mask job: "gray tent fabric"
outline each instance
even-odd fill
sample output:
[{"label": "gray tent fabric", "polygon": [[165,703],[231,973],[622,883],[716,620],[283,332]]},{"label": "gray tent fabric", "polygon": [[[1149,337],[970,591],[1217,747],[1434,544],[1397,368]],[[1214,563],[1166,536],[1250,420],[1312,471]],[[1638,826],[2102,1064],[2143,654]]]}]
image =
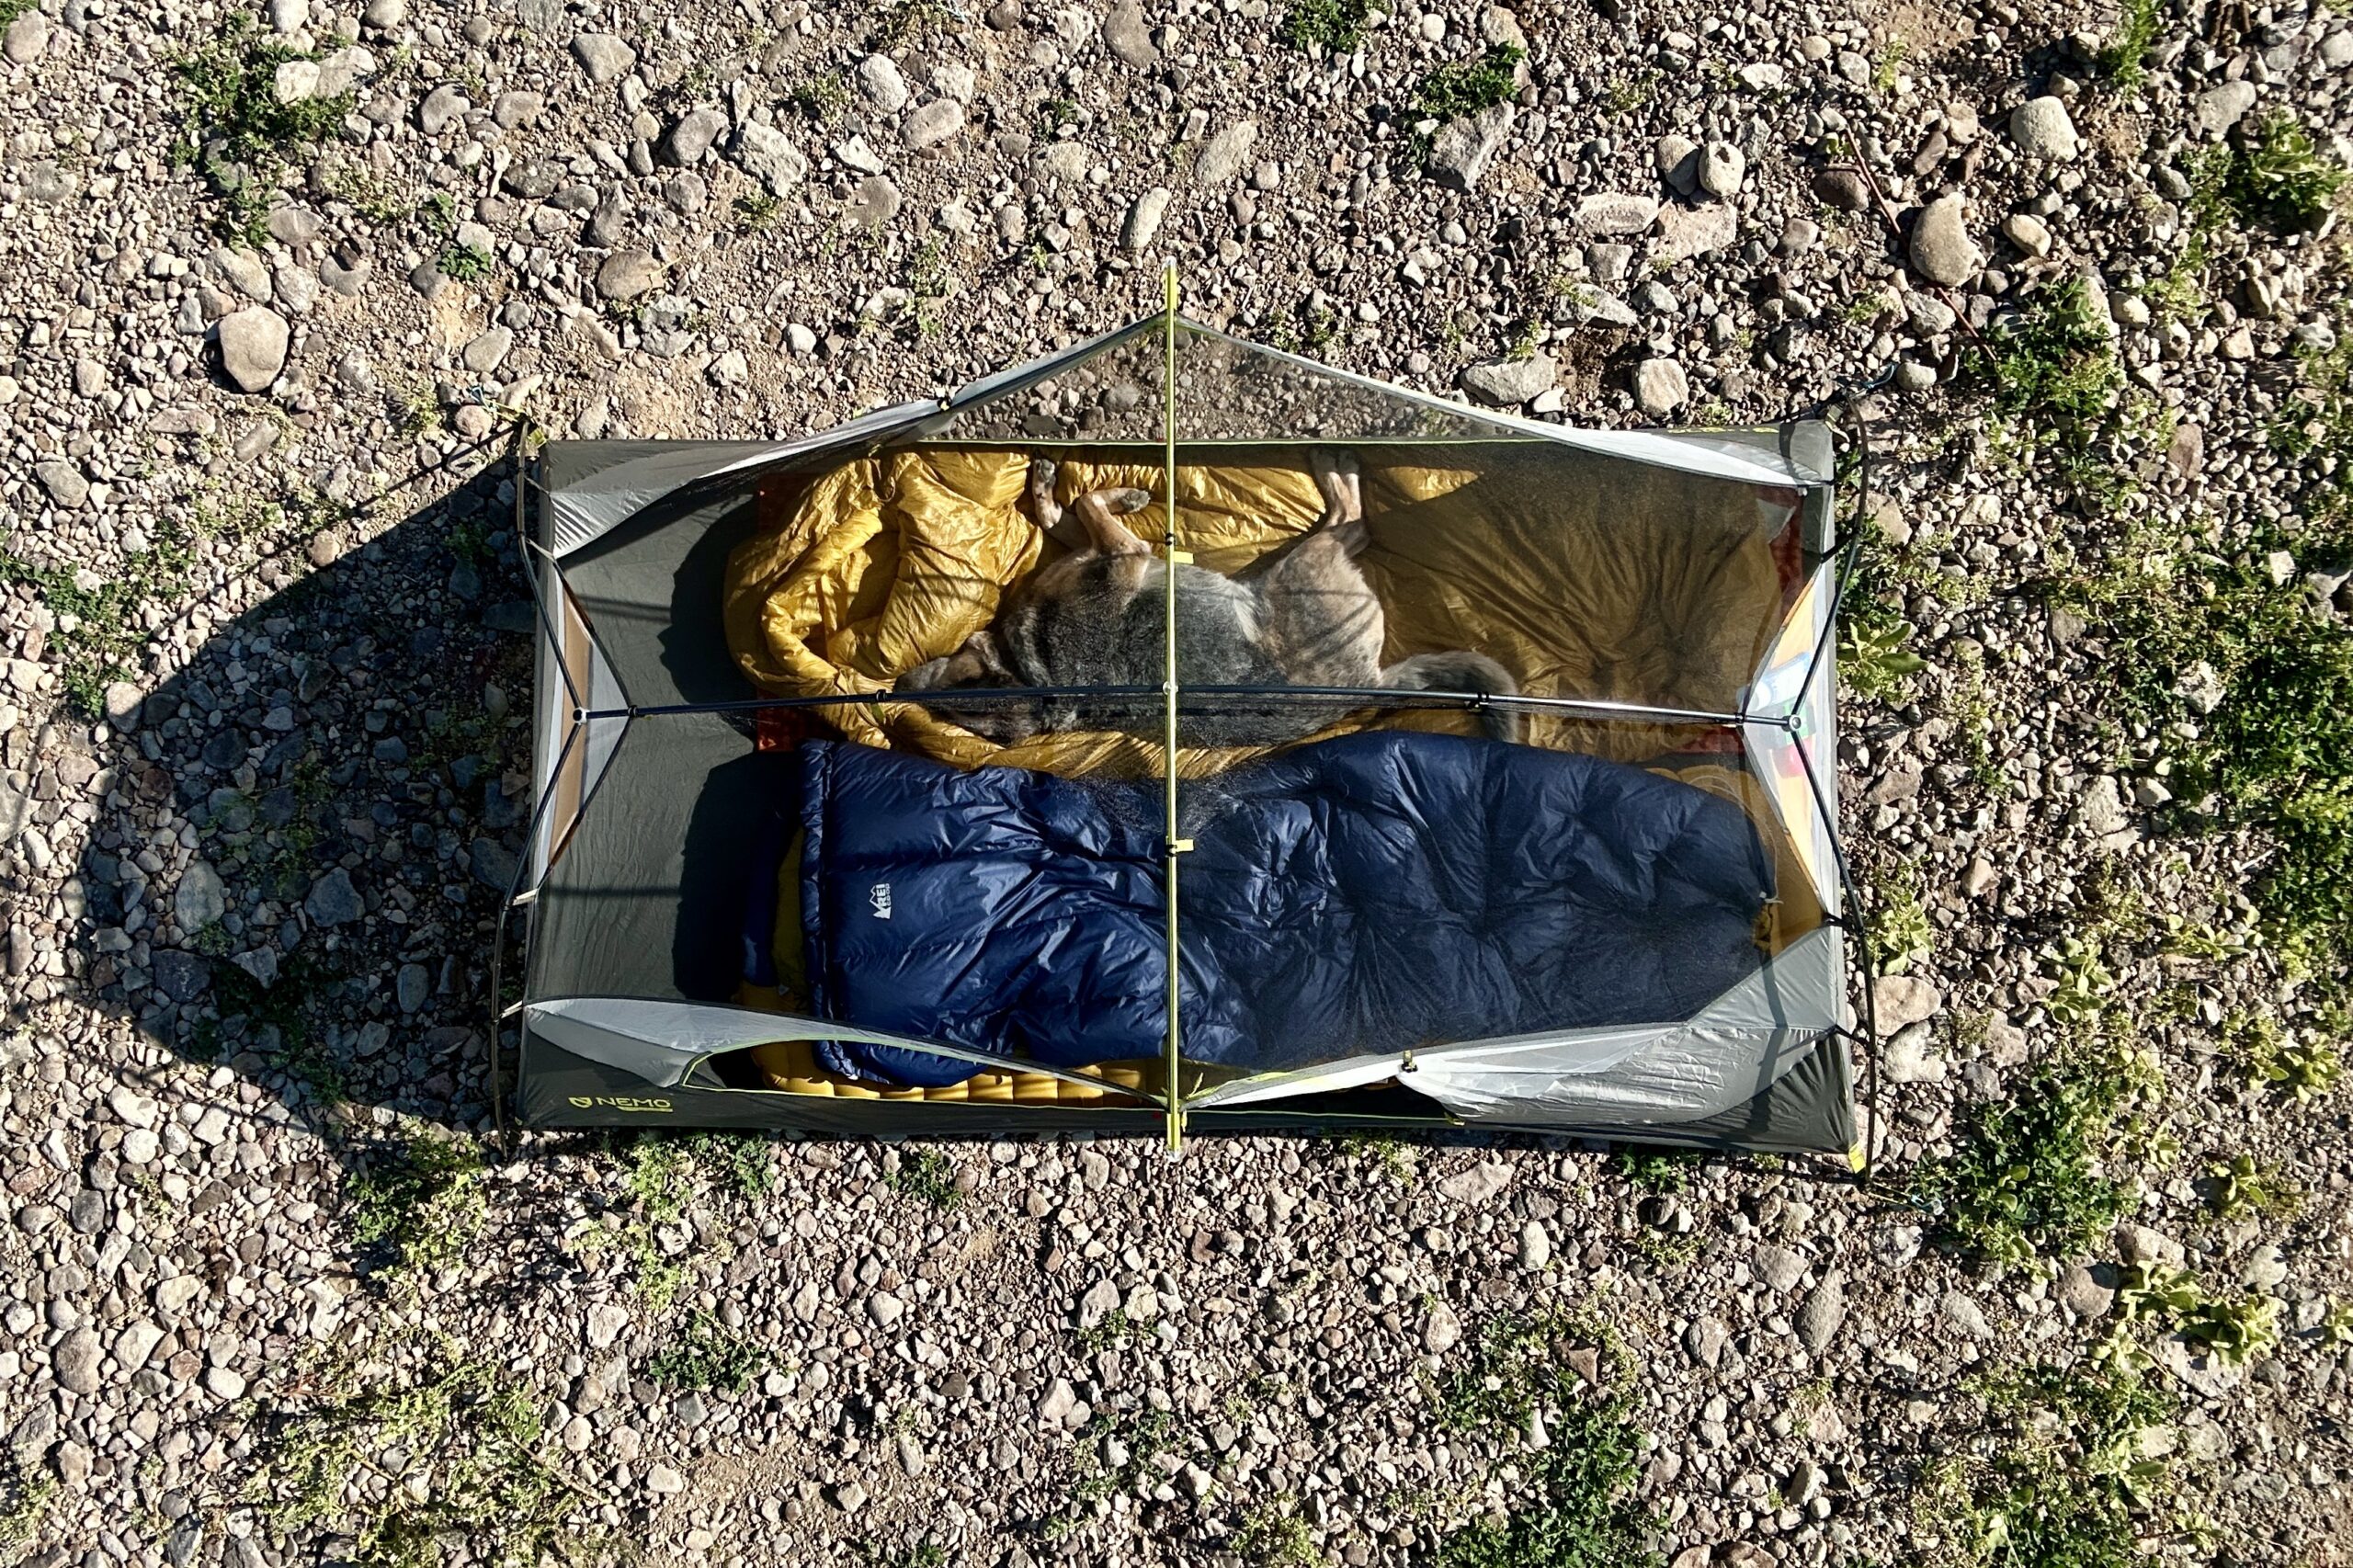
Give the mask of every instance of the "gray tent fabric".
[{"label": "gray tent fabric", "polygon": [[[523,996],[517,1009],[519,1103],[532,1123],[798,1127],[825,1132],[1151,1131],[1173,1108],[1131,1096],[1097,1107],[832,1097],[779,1090],[730,1067],[745,1047],[789,1040],[861,1039],[973,1056],[841,1019],[785,1017],[738,1005],[745,903],[760,870],[745,846],[786,790],[786,756],[759,747],[755,716],[776,700],[752,689],[730,653],[719,611],[727,557],[759,527],[761,479],[938,440],[1085,445],[1089,436],[1041,418],[1061,376],[1126,355],[1145,377],[1171,323],[1152,317],[936,398],[886,407],[834,429],[774,442],[559,441],[543,449],[532,476],[540,620],[534,732],[540,824],[517,913],[526,924]],[[1481,440],[1548,443],[1585,456],[1795,492],[1811,578],[1780,646],[1758,671],[1735,731],[1831,921],[1795,940],[1733,991],[1688,1018],[1552,1037],[1432,1042],[1429,1049],[1199,1085],[1181,1106],[1188,1128],[1486,1127],[1732,1148],[1850,1154],[1857,1145],[1853,1073],[1842,1020],[1846,967],[1834,835],[1804,775],[1836,756],[1829,670],[1790,653],[1828,627],[1835,546],[1828,435],[1821,426],[1700,432],[1585,430],[1464,408],[1181,324],[1214,364],[1245,363],[1267,384],[1394,400],[1402,430],[1443,427],[1474,464]],[[1277,426],[1253,437],[1267,445],[1351,439]],[[1229,402],[1220,427],[1248,413]]]}]

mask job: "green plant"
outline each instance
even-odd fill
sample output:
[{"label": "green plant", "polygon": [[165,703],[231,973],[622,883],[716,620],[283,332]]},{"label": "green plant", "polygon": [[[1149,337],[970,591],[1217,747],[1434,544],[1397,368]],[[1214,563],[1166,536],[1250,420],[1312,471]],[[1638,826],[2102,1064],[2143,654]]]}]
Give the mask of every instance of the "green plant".
[{"label": "green plant", "polygon": [[1076,1338],[1082,1347],[1091,1352],[1099,1351],[1126,1342],[1133,1332],[1133,1324],[1123,1308],[1111,1308],[1093,1325],[1077,1331]]},{"label": "green plant", "polygon": [[[324,1104],[342,1101],[348,1090],[342,1065],[313,1026],[321,994],[339,980],[309,952],[298,952],[281,962],[275,983],[266,987],[236,964],[214,964],[211,973],[214,1003],[222,1019],[244,1018],[249,1049],[267,1053],[276,1065],[306,1084]],[[313,870],[305,858],[318,830],[305,810],[281,832],[280,863],[290,861],[298,868],[291,876],[274,877],[278,886],[299,889]],[[305,793],[298,773],[298,800]]]},{"label": "green plant", "polygon": [[1550,1437],[1544,1447],[1518,1455],[1520,1506],[1502,1516],[1475,1518],[1445,1538],[1434,1561],[1443,1568],[1541,1568],[1557,1563],[1580,1568],[1655,1568],[1662,1560],[1646,1543],[1656,1524],[1633,1494],[1641,1438],[1628,1419],[1629,1403],[1623,1392],[1589,1391],[1566,1357],[1579,1333],[1559,1316],[1506,1315],[1483,1324],[1475,1350],[1439,1393],[1438,1417],[1449,1431],[1518,1440],[1540,1415]]},{"label": "green plant", "polygon": [[2137,89],[2145,78],[2145,64],[2158,40],[2163,26],[2165,0],[2123,0],[2121,14],[2113,32],[2097,58],[2099,67],[2119,91],[2129,93]]},{"label": "green plant", "polygon": [[354,1240],[362,1245],[393,1243],[404,1269],[430,1271],[460,1261],[488,1215],[480,1153],[469,1144],[420,1129],[407,1142],[349,1169],[344,1177],[342,1197]]},{"label": "green plant", "polygon": [[1872,72],[1872,86],[1875,93],[1883,96],[1892,91],[1900,80],[1909,50],[1908,40],[1899,37],[1890,40],[1877,59]]},{"label": "green plant", "polygon": [[693,1158],[705,1168],[715,1172],[729,1187],[745,1198],[758,1198],[775,1191],[779,1178],[773,1157],[773,1143],[767,1135],[756,1132],[701,1131],[685,1141]]},{"label": "green plant", "polygon": [[1243,1516],[1228,1542],[1229,1549],[1253,1568],[1313,1568],[1323,1562],[1307,1524],[1296,1514],[1297,1498],[1287,1494],[1273,1504],[1254,1506]]},{"label": "green plant", "polygon": [[690,1319],[684,1333],[659,1349],[646,1363],[647,1377],[659,1387],[687,1390],[717,1390],[731,1393],[741,1392],[767,1366],[767,1354],[744,1336],[730,1330],[707,1313],[697,1312]]},{"label": "green plant", "polygon": [[1910,678],[1927,667],[1926,661],[1906,647],[1916,628],[1908,620],[1899,619],[1892,622],[1851,621],[1841,627],[1837,656],[1839,678],[1852,695],[1865,700],[1893,701],[1910,691]]},{"label": "green plant", "polygon": [[2111,1355],[2134,1324],[2150,1323],[2180,1335],[2183,1339],[2202,1346],[2218,1361],[2235,1367],[2278,1344],[2279,1302],[2258,1292],[2246,1292],[2228,1301],[2209,1295],[2194,1273],[2159,1263],[2139,1263],[2128,1267],[2117,1292],[2120,1321],[2111,1342]]},{"label": "green plant", "polygon": [[446,278],[461,282],[477,281],[489,276],[495,268],[494,258],[487,253],[464,244],[453,244],[443,248],[435,264]]},{"label": "green plant", "polygon": [[2244,1153],[2210,1163],[2207,1172],[2211,1185],[2211,1204],[2216,1213],[2224,1219],[2240,1220],[2259,1216],[2285,1217],[2293,1213],[2302,1205],[2302,1188],[2280,1176],[2277,1170],[2258,1163],[2254,1157]]},{"label": "green plant", "polygon": [[795,85],[787,97],[789,101],[804,115],[821,126],[832,126],[847,113],[850,101],[850,89],[838,73],[824,73],[804,78]]},{"label": "green plant", "polygon": [[281,102],[274,81],[279,65],[315,57],[259,35],[251,15],[233,11],[210,40],[170,63],[180,86],[184,126],[176,158],[202,174],[222,202],[219,222],[223,231],[259,245],[268,193],[299,156],[332,135],[353,106],[350,95]]},{"label": "green plant", "polygon": [[2223,197],[2243,221],[2265,220],[2282,229],[2312,228],[2325,216],[2346,178],[2346,171],[2321,149],[2307,128],[2283,110],[2268,116],[2242,136],[2233,148],[2222,188]]},{"label": "green plant", "polygon": [[1867,955],[1875,973],[1899,974],[1933,950],[1935,930],[1926,909],[1916,865],[1909,859],[1890,859],[1871,881],[1874,901],[1869,932]]},{"label": "green plant", "polygon": [[2133,1568],[2140,1559],[2135,1511],[2162,1486],[2167,1472],[2160,1434],[2176,1411],[2175,1401],[2126,1369],[2036,1368],[1995,1373],[1972,1384],[1988,1410],[1986,1440],[1958,1454],[1929,1488],[1925,1506],[1958,1529],[1971,1562],[2001,1568]]},{"label": "green plant", "polygon": [[1080,108],[1075,100],[1067,97],[1056,97],[1042,100],[1036,110],[1033,124],[1033,132],[1039,141],[1051,140],[1063,127],[1075,123],[1080,117]]},{"label": "green plant", "polygon": [[1621,1177],[1642,1190],[1654,1194],[1679,1193],[1688,1189],[1692,1173],[1699,1167],[1703,1156],[1691,1150],[1634,1145],[1620,1146],[1613,1154],[1613,1163]]},{"label": "green plant", "polygon": [[2133,483],[2120,466],[2134,436],[2138,397],[2131,392],[2110,327],[2080,279],[2072,278],[2032,296],[2019,312],[1999,322],[1988,331],[1990,388],[2006,439],[2022,460],[2047,463],[2076,495],[2095,510],[2109,510],[2132,492]]},{"label": "green plant", "polygon": [[0,0],[0,28],[4,28],[36,7],[39,0]]},{"label": "green plant", "polygon": [[2049,1059],[2012,1086],[2006,1098],[1970,1104],[1961,1113],[1952,1153],[1922,1163],[1910,1186],[1914,1201],[1936,1219],[1941,1238],[1975,1256],[2004,1263],[2025,1264],[2045,1255],[2071,1256],[2086,1249],[2115,1224],[2127,1207],[2125,1185],[2104,1167],[2133,1085],[2122,1063],[2080,1046]]},{"label": "green plant", "polygon": [[1336,56],[1352,53],[1361,42],[1370,17],[1387,10],[1375,0],[1298,0],[1285,16],[1279,36],[1286,45],[1303,51],[1316,46]]},{"label": "green plant", "polygon": [[1476,61],[1449,62],[1437,67],[1425,77],[1416,93],[1415,104],[1426,116],[1443,121],[1477,114],[1511,97],[1517,90],[1516,69],[1525,57],[1525,51],[1512,44],[1491,44]]},{"label": "green plant", "polygon": [[13,1462],[0,1464],[0,1560],[12,1563],[21,1562],[38,1540],[58,1498],[59,1484],[54,1475],[45,1469],[28,1471]]},{"label": "green plant", "polygon": [[[2266,556],[2283,548],[2313,560],[2338,559],[2353,547],[2353,536],[2317,504],[2311,522],[2279,525],[2302,531],[2259,536],[2234,558],[2205,556],[2189,591],[2122,595],[2099,606],[2113,654],[2100,674],[2118,718],[2168,735],[2175,792],[2191,802],[2208,798],[2203,815],[2221,826],[2258,831],[2270,845],[2247,881],[2268,937],[2292,959],[2317,967],[2339,966],[2353,935],[2353,635],[2313,610],[2301,581],[2275,582]],[[2186,723],[2184,693],[2195,687],[2210,693]]]},{"label": "green plant", "polygon": [[604,1532],[570,1517],[600,1501],[540,1456],[545,1400],[528,1381],[488,1361],[462,1358],[445,1341],[427,1375],[404,1382],[389,1368],[346,1366],[304,1385],[310,1391],[300,1403],[265,1415],[267,1461],[248,1491],[276,1528],[288,1534],[324,1527],[354,1539],[348,1560],[373,1568],[417,1568],[444,1561],[444,1548],[463,1548],[476,1562],[574,1562],[591,1556]]},{"label": "green plant", "polygon": [[761,232],[771,226],[782,211],[782,202],[779,198],[764,189],[756,189],[735,197],[731,207],[737,227],[748,232]]},{"label": "green plant", "polygon": [[961,1203],[962,1195],[956,1183],[956,1169],[952,1161],[937,1149],[927,1147],[903,1151],[894,1165],[885,1166],[884,1183],[895,1191],[924,1200],[943,1212],[952,1210]]},{"label": "green plant", "polygon": [[1392,1135],[1365,1132],[1349,1132],[1342,1135],[1336,1142],[1341,1153],[1373,1163],[1389,1179],[1402,1184],[1411,1179],[1417,1166],[1420,1149]]}]

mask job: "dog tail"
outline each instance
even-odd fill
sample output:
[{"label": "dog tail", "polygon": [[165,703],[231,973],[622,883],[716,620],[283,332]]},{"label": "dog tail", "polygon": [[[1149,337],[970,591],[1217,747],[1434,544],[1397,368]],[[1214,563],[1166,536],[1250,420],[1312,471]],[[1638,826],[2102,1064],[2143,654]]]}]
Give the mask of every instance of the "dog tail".
[{"label": "dog tail", "polygon": [[[1513,676],[1494,659],[1478,653],[1462,651],[1413,655],[1381,670],[1379,684],[1392,689],[1461,692],[1493,696],[1517,696],[1519,688]],[[1518,743],[1522,733],[1521,715],[1515,710],[1489,706],[1479,710],[1483,730],[1492,739]]]}]

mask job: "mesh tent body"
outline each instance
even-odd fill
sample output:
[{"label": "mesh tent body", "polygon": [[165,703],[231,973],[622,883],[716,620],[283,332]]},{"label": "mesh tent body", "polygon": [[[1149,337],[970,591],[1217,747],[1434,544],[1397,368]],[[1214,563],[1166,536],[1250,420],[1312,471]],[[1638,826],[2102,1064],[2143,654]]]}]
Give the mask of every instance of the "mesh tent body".
[{"label": "mesh tent body", "polygon": [[[1032,1131],[1157,1131],[1179,1110],[1188,1129],[1464,1125],[1761,1150],[1847,1153],[1856,1143],[1835,824],[1829,818],[1834,524],[1827,433],[1812,425],[1707,434],[1586,431],[1485,415],[1260,349],[1187,322],[1155,317],[938,399],[881,410],[836,429],[779,443],[554,442],[537,460],[535,789],[515,914],[525,931],[517,1089],[523,1117],[536,1125],[676,1124],[950,1135]],[[1768,862],[1755,961],[1704,1000],[1590,1027],[1453,1032],[1419,1009],[1410,1040],[1378,1029],[1265,1069],[1187,1065],[1181,1006],[1164,1060],[1117,1078],[745,998],[746,897],[779,877],[758,838],[790,789],[781,730],[922,753],[960,768],[996,763],[1153,785],[1190,813],[1263,756],[1201,743],[1222,714],[1292,710],[1305,747],[1369,729],[1474,731],[1489,708],[1511,708],[1528,745],[1611,759],[1739,803]],[[971,709],[904,700],[887,679],[925,638],[960,637],[1040,560],[1018,499],[1028,464],[1051,455],[1071,484],[1121,477],[1154,496],[1131,526],[1221,573],[1261,573],[1313,528],[1310,454],[1340,447],[1361,463],[1370,540],[1362,568],[1386,611],[1390,657],[1473,642],[1504,656],[1520,694],[1234,688],[1178,665],[1158,690],[990,693],[1004,709],[1059,707],[1063,722],[1008,745],[975,737]],[[820,1041],[917,1051],[974,1068],[973,1088],[939,1091],[750,1069]],[[1182,856],[1166,898],[1184,908]]]}]

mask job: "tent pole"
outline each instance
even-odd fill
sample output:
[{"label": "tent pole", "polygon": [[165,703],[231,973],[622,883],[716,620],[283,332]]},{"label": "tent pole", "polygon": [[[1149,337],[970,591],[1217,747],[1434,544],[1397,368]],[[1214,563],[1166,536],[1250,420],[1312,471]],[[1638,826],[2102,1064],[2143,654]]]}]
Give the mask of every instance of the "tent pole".
[{"label": "tent pole", "polygon": [[1176,458],[1176,357],[1178,290],[1176,263],[1172,256],[1165,267],[1164,543],[1165,564],[1164,762],[1166,978],[1166,1031],[1164,1053],[1164,1098],[1167,1150],[1172,1158],[1181,1151],[1182,1139],[1178,894],[1178,856],[1191,846],[1179,837],[1176,759],[1178,743],[1177,567],[1188,558],[1179,546],[1174,482]]}]

